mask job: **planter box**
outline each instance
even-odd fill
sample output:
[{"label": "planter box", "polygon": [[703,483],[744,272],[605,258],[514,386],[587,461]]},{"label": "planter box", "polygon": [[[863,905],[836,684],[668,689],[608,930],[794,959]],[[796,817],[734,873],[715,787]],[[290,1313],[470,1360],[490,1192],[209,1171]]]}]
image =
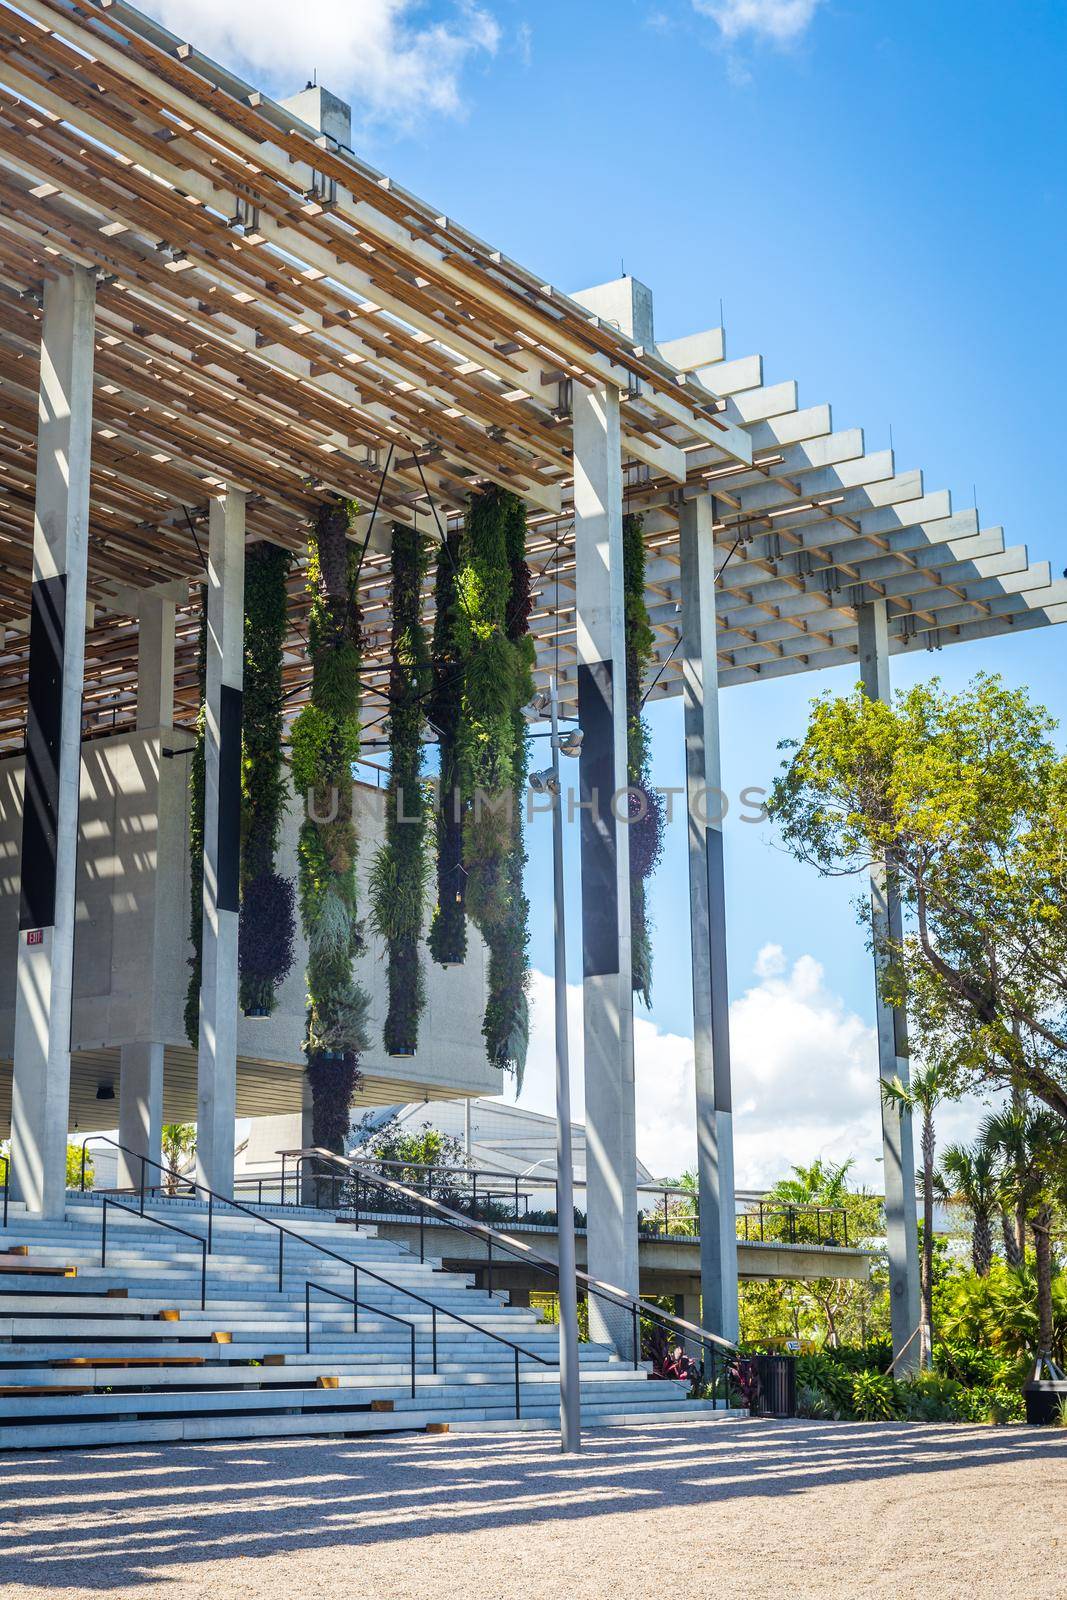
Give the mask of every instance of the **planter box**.
[{"label": "planter box", "polygon": [[1067,1402],[1067,1379],[1053,1380],[1030,1379],[1023,1387],[1027,1423],[1037,1425],[1054,1425],[1059,1419],[1061,1402]]}]

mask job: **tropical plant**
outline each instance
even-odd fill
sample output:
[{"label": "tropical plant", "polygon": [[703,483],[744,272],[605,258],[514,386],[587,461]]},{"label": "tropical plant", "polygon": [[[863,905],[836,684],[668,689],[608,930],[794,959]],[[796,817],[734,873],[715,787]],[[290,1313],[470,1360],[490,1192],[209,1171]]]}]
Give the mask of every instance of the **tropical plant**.
[{"label": "tropical plant", "polygon": [[891,1375],[864,1370],[853,1375],[851,1386],[851,1409],[859,1421],[881,1421],[898,1420],[902,1412],[897,1386]]},{"label": "tropical plant", "polygon": [[941,1061],[931,1060],[913,1072],[907,1085],[898,1076],[882,1084],[882,1093],[887,1105],[895,1107],[902,1117],[917,1112],[921,1114],[921,1181],[923,1201],[921,1273],[922,1310],[920,1340],[920,1367],[928,1367],[932,1356],[933,1330],[933,1301],[934,1205],[936,1142],[933,1112],[953,1086],[952,1074]]},{"label": "tropical plant", "polygon": [[1040,1362],[1053,1360],[1055,1341],[1053,1286],[1054,1268],[1052,1230],[1056,1211],[1067,1209],[1067,1123],[1055,1113],[1016,1104],[988,1117],[982,1127],[982,1142],[1003,1157],[1005,1181],[1018,1185],[1017,1197],[1026,1217],[1033,1238],[1037,1289],[1037,1357]]},{"label": "tropical plant", "polygon": [[266,541],[252,544],[246,552],[243,715],[241,904],[239,938],[240,998],[246,1015],[267,1016],[275,1008],[277,988],[292,967],[295,930],[294,884],[274,869],[287,792],[281,745],[283,701],[282,671],[287,622],[287,578],[292,559],[288,551]]},{"label": "tropical plant", "polygon": [[941,1168],[934,1176],[934,1190],[938,1199],[947,1204],[961,1204],[967,1208],[971,1219],[971,1247],[974,1270],[980,1276],[986,1276],[990,1269],[993,1253],[992,1218],[1001,1194],[1001,1184],[995,1150],[980,1140],[972,1149],[959,1144],[948,1145],[943,1154]]},{"label": "tropical plant", "polygon": [[291,733],[291,772],[296,793],[306,805],[298,846],[300,915],[308,945],[305,1051],[312,1102],[313,1144],[342,1154],[352,1097],[359,1080],[358,1055],[366,1047],[369,999],[353,973],[353,961],[363,946],[356,901],[356,832],[353,815],[353,765],[360,748],[362,636],[358,594],[358,556],[347,537],[355,506],[349,501],[331,501],[321,505],[309,536],[307,582],[309,596],[308,647],[312,668],[309,702],[294,721]]},{"label": "tropical plant", "polygon": [[445,966],[456,966],[465,959],[467,944],[463,850],[463,801],[458,752],[463,700],[462,689],[463,668],[458,635],[459,604],[457,586],[461,548],[461,532],[450,529],[439,544],[435,577],[435,616],[431,651],[432,691],[429,703],[429,720],[437,735],[439,760],[436,818],[437,875],[437,898],[428,943],[433,960]]},{"label": "tropical plant", "polygon": [[193,951],[188,962],[190,973],[184,1009],[184,1024],[187,1039],[194,1050],[199,1046],[199,1013],[202,972],[203,924],[203,872],[206,766],[206,709],[207,587],[202,585],[199,589],[199,617],[196,659],[198,704],[189,780],[189,847],[190,875],[189,938]]},{"label": "tropical plant", "polygon": [[162,1138],[163,1188],[167,1194],[172,1195],[178,1191],[180,1180],[179,1174],[182,1162],[196,1150],[196,1126],[190,1123],[170,1123],[162,1126]]},{"label": "tropical plant", "polygon": [[891,703],[869,699],[860,685],[852,695],[816,699],[804,739],[783,745],[790,753],[769,802],[791,852],[827,874],[863,873],[883,861],[912,922],[899,939],[874,924],[883,999],[909,1007],[915,1037],[954,1073],[959,1087],[981,1082],[1028,1092],[1067,1119],[1067,778],[1067,758],[1056,752],[1049,713],[994,677],[979,675],[963,695],[949,695],[935,679],[898,694]]},{"label": "tropical plant", "polygon": [[421,615],[422,585],[426,563],[423,537],[415,529],[394,525],[392,544],[392,648],[389,684],[390,767],[384,841],[374,857],[370,881],[372,928],[387,944],[389,1005],[383,1031],[385,1050],[392,1055],[412,1055],[417,1048],[419,1021],[425,1002],[425,980],[419,951],[430,865],[427,849],[427,800],[422,779],[424,703],[430,684],[430,665]]},{"label": "tropical plant", "polygon": [[[949,1369],[957,1371],[960,1349],[988,1351],[991,1356],[1010,1365],[1025,1360],[1037,1346],[1039,1338],[1038,1292],[1033,1251],[1021,1268],[1011,1268],[997,1259],[984,1279],[970,1272],[946,1274],[936,1291],[938,1326],[943,1336]],[[1051,1287],[1052,1311],[1052,1356],[1062,1365],[1067,1363],[1067,1275],[1054,1266]]]},{"label": "tropical plant", "polygon": [[628,839],[630,890],[632,987],[647,1007],[651,1002],[652,960],[651,928],[647,903],[647,885],[661,857],[663,846],[664,808],[662,795],[650,782],[650,728],[642,712],[646,673],[654,655],[654,639],[645,597],[646,560],[642,516],[629,514],[623,520],[623,557],[627,728],[627,768],[629,831]]},{"label": "tropical plant", "polygon": [[456,740],[456,761],[462,804],[466,908],[489,947],[488,995],[482,1029],[490,1063],[514,1071],[520,1085],[528,1041],[528,907],[523,890],[522,807],[526,780],[527,742],[522,709],[532,695],[533,645],[528,633],[529,579],[525,561],[525,512],[520,500],[493,485],[469,499],[456,584],[455,640],[462,673],[461,705]]}]

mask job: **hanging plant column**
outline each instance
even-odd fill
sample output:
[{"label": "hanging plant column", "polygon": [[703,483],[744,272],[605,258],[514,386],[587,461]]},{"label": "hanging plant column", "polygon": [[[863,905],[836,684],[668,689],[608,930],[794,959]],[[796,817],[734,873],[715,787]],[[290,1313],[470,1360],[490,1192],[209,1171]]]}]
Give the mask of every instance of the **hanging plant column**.
[{"label": "hanging plant column", "polygon": [[291,738],[292,773],[295,790],[306,810],[299,841],[299,900],[302,925],[308,942],[306,1056],[312,1099],[313,1143],[336,1152],[343,1151],[352,1096],[359,1082],[358,1057],[367,1044],[368,996],[352,975],[353,960],[362,947],[356,907],[356,835],[352,811],[352,765],[359,753],[362,649],[361,621],[357,598],[358,555],[346,536],[355,507],[346,501],[322,505],[309,538],[307,584],[311,600],[307,634],[312,678],[309,702],[294,721]]},{"label": "hanging plant column", "polygon": [[527,905],[522,886],[524,854],[521,816],[526,778],[527,745],[522,708],[532,696],[533,643],[528,634],[529,576],[524,562],[525,516],[521,502],[504,490],[492,486],[470,500],[461,547],[456,633],[463,676],[458,748],[460,781],[464,807],[464,859],[467,909],[490,948],[488,995],[483,1027],[488,1059],[493,1065],[514,1071],[521,1081],[528,1035],[527,986]]},{"label": "hanging plant column", "polygon": [[425,985],[420,949],[429,867],[427,848],[427,806],[422,778],[424,705],[431,678],[428,648],[421,618],[421,593],[426,564],[423,538],[417,531],[397,524],[392,535],[392,619],[390,683],[390,766],[384,843],[376,855],[371,880],[373,929],[387,943],[389,1005],[383,1032],[384,1049],[391,1055],[410,1055],[416,1051],[420,1016],[425,1003]]},{"label": "hanging plant column", "polygon": [[197,643],[197,677],[199,701],[189,781],[190,937],[194,954],[189,958],[190,973],[184,1010],[185,1033],[191,1047],[196,1051],[199,1043],[199,1012],[202,971],[203,919],[203,866],[206,768],[205,763],[207,612],[207,591],[205,586],[199,586],[200,615]]},{"label": "hanging plant column", "polygon": [[623,527],[626,673],[629,810],[629,856],[632,954],[632,987],[647,1007],[651,1001],[652,963],[651,932],[647,907],[647,885],[662,853],[663,799],[651,786],[650,730],[642,711],[645,675],[654,655],[654,640],[645,598],[645,552],[642,517],[627,514]]},{"label": "hanging plant column", "polygon": [[459,761],[459,733],[462,717],[462,666],[458,628],[459,607],[457,586],[462,540],[458,531],[449,531],[438,550],[435,579],[435,616],[432,646],[432,693],[429,704],[430,720],[438,736],[439,762],[436,826],[437,858],[437,900],[428,942],[433,960],[444,966],[460,965],[466,957],[467,943],[463,849],[463,808]]},{"label": "hanging plant column", "polygon": [[277,875],[275,861],[287,794],[282,757],[282,664],[287,622],[287,578],[292,558],[286,550],[263,541],[247,550],[245,577],[244,711],[242,783],[242,890],[239,949],[241,1005],[248,1016],[267,1016],[275,1009],[277,988],[292,967],[295,926],[293,880]]}]

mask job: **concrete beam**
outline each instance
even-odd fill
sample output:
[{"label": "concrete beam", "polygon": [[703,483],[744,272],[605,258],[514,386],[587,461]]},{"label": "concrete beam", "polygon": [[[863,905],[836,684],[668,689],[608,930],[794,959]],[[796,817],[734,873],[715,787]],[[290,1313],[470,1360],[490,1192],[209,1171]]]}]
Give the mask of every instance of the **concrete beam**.
[{"label": "concrete beam", "polygon": [[238,992],[238,941],[241,801],[240,795],[244,626],[245,495],[233,490],[210,502],[207,601],[203,943],[198,1052],[197,1171],[199,1182],[221,1194],[232,1195],[235,1123]]},{"label": "concrete beam", "polygon": [[[884,1164],[884,1177],[892,1339],[897,1375],[918,1369],[920,1357],[919,1339],[920,1297],[914,1146],[911,1114],[886,1105],[880,1093]],[[857,608],[861,681],[869,699],[884,701],[891,699],[886,603],[881,600]],[[880,973],[876,954],[876,1015],[880,1084],[898,1077],[904,1085],[910,1082],[906,1011],[891,1007],[882,1001],[878,985]],[[876,945],[887,936],[896,943],[902,937],[901,903],[882,863],[876,863],[870,874],[873,927]]]},{"label": "concrete beam", "polygon": [[84,663],[96,275],[84,268],[76,268],[45,284],[41,347],[28,688],[27,748],[21,853],[21,894],[16,988],[12,1098],[12,1193],[32,1211],[58,1218],[64,1213],[70,1076],[70,1045]]},{"label": "concrete beam", "polygon": [[735,1210],[722,814],[707,800],[721,791],[716,624],[714,509],[710,494],[682,504],[679,527],[682,621],[681,670],[683,689],[687,794],[699,1204],[701,1223],[701,1277],[704,1326],[732,1341],[738,1337],[737,1250]]},{"label": "concrete beam", "polygon": [[172,728],[174,715],[175,655],[175,604],[173,600],[155,595],[147,595],[138,602],[137,729]]},{"label": "concrete beam", "polygon": [[[583,950],[584,1058],[587,1143],[589,1273],[635,1296],[638,1288],[636,1164],[628,830],[615,816],[614,803],[627,784],[627,750],[620,413],[618,392],[607,387],[591,391],[574,386],[574,479],[579,719],[584,735],[579,763]],[[632,1329],[627,1315],[614,1315],[594,1300],[589,1315],[594,1337],[610,1339],[625,1359],[632,1355]]]}]

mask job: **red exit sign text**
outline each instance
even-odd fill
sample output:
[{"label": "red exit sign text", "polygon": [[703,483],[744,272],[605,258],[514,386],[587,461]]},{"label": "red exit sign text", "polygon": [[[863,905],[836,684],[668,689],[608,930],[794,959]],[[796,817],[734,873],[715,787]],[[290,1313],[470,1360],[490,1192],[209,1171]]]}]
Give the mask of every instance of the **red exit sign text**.
[{"label": "red exit sign text", "polygon": [[31,929],[26,932],[26,944],[30,946],[38,946],[43,944],[43,929]]}]

